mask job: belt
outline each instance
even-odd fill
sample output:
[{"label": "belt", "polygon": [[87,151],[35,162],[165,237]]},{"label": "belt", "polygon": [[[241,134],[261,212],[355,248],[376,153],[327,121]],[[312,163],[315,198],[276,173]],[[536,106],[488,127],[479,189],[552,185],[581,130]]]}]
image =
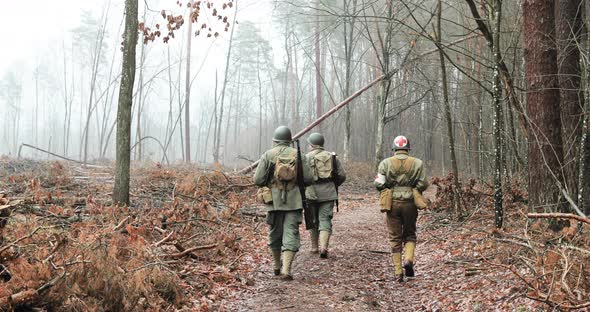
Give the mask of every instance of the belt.
[{"label": "belt", "polygon": [[403,191],[412,192],[413,190],[413,188],[408,186],[395,186],[394,188],[393,186],[393,191],[396,192],[405,192]]}]

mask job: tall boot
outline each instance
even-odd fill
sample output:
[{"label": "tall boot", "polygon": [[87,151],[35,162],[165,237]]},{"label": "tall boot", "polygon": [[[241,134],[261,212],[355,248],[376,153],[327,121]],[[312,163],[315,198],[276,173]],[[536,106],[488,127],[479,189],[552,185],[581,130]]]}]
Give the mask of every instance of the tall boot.
[{"label": "tall boot", "polygon": [[282,279],[287,280],[289,281],[293,279],[291,271],[291,267],[295,254],[295,252],[287,250],[286,250],[284,251],[283,252],[282,266],[281,273]]},{"label": "tall boot", "polygon": [[311,253],[317,254],[318,252],[318,244],[319,234],[318,230],[310,230],[311,246]]},{"label": "tall boot", "polygon": [[273,265],[274,275],[276,276],[280,275],[281,271],[281,250],[279,249],[272,249]]},{"label": "tall boot", "polygon": [[392,260],[394,267],[394,271],[395,277],[397,282],[403,282],[403,278],[402,261],[402,257],[401,252],[394,252],[396,253],[392,253]]},{"label": "tall boot", "polygon": [[405,245],[405,260],[404,265],[405,275],[408,277],[413,277],[415,276],[414,267],[414,256],[416,243],[414,242],[406,242]]},{"label": "tall boot", "polygon": [[320,231],[319,235],[320,249],[320,257],[323,258],[327,258],[328,256],[328,248],[330,237],[330,233],[327,231]]}]

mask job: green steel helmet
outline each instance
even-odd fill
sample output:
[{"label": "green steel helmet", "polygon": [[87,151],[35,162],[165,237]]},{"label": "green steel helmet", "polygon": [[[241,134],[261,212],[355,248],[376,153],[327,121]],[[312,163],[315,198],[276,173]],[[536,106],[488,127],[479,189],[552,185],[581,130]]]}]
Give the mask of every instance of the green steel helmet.
[{"label": "green steel helmet", "polygon": [[291,142],[292,140],[292,136],[291,131],[288,127],[284,126],[280,126],[275,130],[273,138],[274,143],[275,142]]},{"label": "green steel helmet", "polygon": [[323,146],[325,141],[323,135],[319,133],[316,132],[311,134],[310,135],[307,140],[309,144],[317,146]]},{"label": "green steel helmet", "polygon": [[401,150],[410,150],[410,142],[405,136],[401,135],[399,136],[398,136],[394,139],[393,144],[392,150],[396,150],[394,151]]}]

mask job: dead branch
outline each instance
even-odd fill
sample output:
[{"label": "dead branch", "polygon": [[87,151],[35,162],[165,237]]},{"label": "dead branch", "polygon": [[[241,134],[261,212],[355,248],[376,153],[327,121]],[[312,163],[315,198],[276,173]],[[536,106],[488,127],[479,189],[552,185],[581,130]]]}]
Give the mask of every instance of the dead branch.
[{"label": "dead branch", "polygon": [[529,218],[548,218],[555,219],[553,218],[562,219],[572,219],[588,224],[590,224],[590,218],[585,218],[581,216],[573,214],[565,213],[528,213],[527,216]]},{"label": "dead branch", "polygon": [[250,184],[242,184],[230,185],[225,188],[225,189],[220,192],[220,194],[223,194],[229,191],[234,188],[245,188],[252,187],[256,184],[252,183],[248,183]]},{"label": "dead branch", "polygon": [[116,231],[123,227],[126,222],[130,219],[130,216],[128,216],[126,217],[113,228],[113,231]]},{"label": "dead branch", "polygon": [[[327,118],[340,109],[347,105],[370,88],[388,77],[390,77],[400,70],[398,69],[386,75],[382,75],[378,77],[367,85],[360,89],[324,114],[316,119],[316,120],[294,135],[291,139],[295,140],[302,136],[309,131],[322,122]],[[257,167],[259,160],[249,166],[239,171],[240,174],[245,174],[251,171]],[[400,68],[404,66],[403,62]]]},{"label": "dead branch", "polygon": [[359,251],[369,252],[373,253],[382,254],[390,254],[390,252],[388,251],[375,250],[365,249],[359,249]]},{"label": "dead branch", "polygon": [[168,235],[161,240],[155,243],[154,246],[157,247],[166,242],[171,240],[172,236],[176,233],[173,231],[171,231]]},{"label": "dead branch", "polygon": [[35,146],[24,143],[22,143],[19,149],[18,156],[19,160],[21,157],[21,153],[22,147],[28,147],[53,156],[64,160],[84,165],[88,167],[101,168],[105,168],[107,167],[96,165],[92,165],[84,164],[84,162],[65,157],[40,148]]},{"label": "dead branch", "polygon": [[16,305],[19,305],[23,303],[29,302],[36,299],[40,295],[47,290],[53,286],[66,275],[66,271],[64,273],[56,277],[48,282],[37,289],[30,289],[24,290],[6,297],[0,298],[0,306],[4,307],[8,307]]},{"label": "dead branch", "polygon": [[238,159],[247,161],[251,163],[253,163],[257,160],[253,160],[249,158],[246,156],[242,155],[238,155],[237,158]]},{"label": "dead branch", "polygon": [[30,233],[29,234],[22,237],[7,245],[0,248],[0,254],[1,254],[8,249],[17,244],[21,241],[29,238],[33,236],[38,231],[43,227],[37,227]]},{"label": "dead branch", "polygon": [[[212,249],[218,246],[217,242],[216,244],[213,244],[201,246],[192,247],[178,253],[164,255],[164,258],[180,258],[189,254],[190,254],[195,251],[203,250]],[[181,245],[175,245],[178,249],[182,249],[177,247]]]}]

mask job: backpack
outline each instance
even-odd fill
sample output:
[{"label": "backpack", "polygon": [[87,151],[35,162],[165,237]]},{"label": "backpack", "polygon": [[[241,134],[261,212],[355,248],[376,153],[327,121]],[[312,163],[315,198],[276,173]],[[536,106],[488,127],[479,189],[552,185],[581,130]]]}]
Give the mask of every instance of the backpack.
[{"label": "backpack", "polygon": [[311,164],[312,168],[312,171],[314,175],[314,181],[329,179],[331,179],[333,174],[333,154],[326,151],[323,151],[318,153],[313,156],[313,160]]},{"label": "backpack", "polygon": [[281,184],[286,184],[295,181],[297,177],[297,154],[296,150],[286,148],[278,152],[278,154],[275,158],[274,178],[277,183]]}]

